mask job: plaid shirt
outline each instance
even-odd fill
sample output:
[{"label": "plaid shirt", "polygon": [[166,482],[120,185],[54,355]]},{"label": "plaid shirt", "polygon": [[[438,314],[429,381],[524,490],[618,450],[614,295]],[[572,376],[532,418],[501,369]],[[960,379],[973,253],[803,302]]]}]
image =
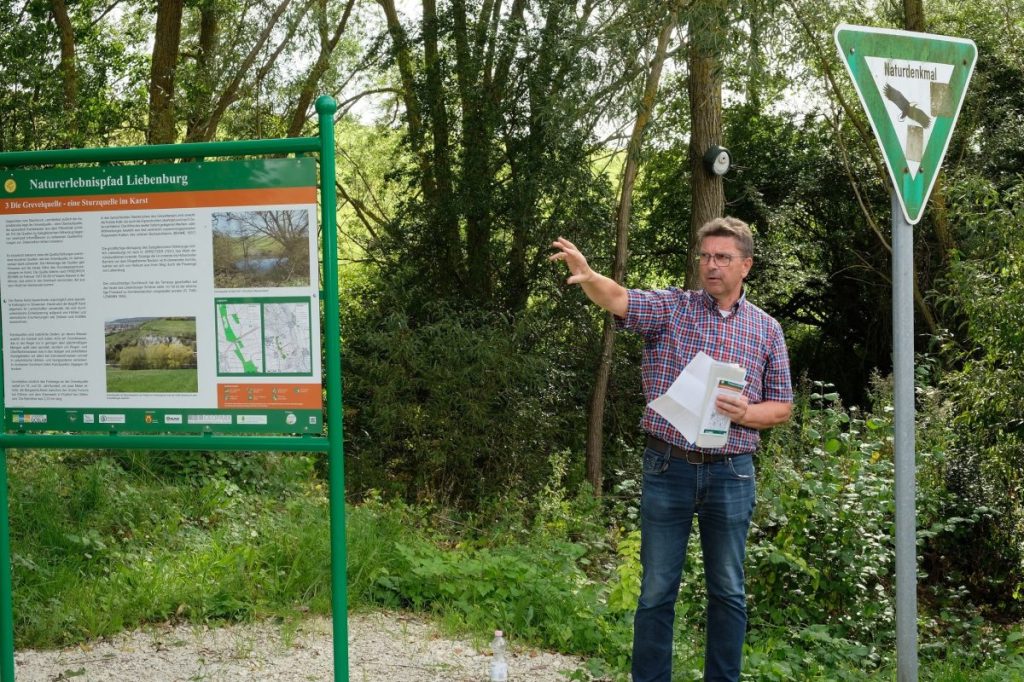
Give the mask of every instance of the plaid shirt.
[{"label": "plaid shirt", "polygon": [[[643,392],[648,403],[665,393],[687,364],[700,350],[718,361],[738,364],[746,369],[746,385],[743,392],[751,404],[767,401],[792,402],[792,394],[789,360],[783,332],[779,323],[758,307],[747,301],[745,292],[724,318],[714,298],[705,291],[693,291],[670,288],[661,290],[628,290],[628,307],[625,319],[615,318],[618,327],[639,333],[644,339],[641,367]],[[679,447],[713,453],[739,454],[754,451],[761,439],[757,430],[733,424],[726,445],[721,448],[697,448],[648,405],[642,417],[641,426],[647,433]]]}]

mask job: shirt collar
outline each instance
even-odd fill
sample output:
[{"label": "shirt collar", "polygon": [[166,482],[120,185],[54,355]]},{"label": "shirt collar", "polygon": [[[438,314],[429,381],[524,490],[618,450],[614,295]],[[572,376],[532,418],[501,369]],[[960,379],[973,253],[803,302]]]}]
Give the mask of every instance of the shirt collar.
[{"label": "shirt collar", "polygon": [[[717,301],[704,288],[701,291],[703,304],[712,312],[718,313],[719,309]],[[730,316],[739,312],[746,303],[746,292],[745,287],[741,291],[741,295],[737,301],[733,304],[729,310]]]}]

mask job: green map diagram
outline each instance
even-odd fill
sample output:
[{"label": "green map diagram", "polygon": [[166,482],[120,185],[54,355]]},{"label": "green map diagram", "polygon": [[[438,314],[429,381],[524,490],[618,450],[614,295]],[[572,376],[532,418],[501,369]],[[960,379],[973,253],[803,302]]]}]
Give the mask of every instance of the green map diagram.
[{"label": "green map diagram", "polygon": [[310,308],[308,303],[287,303],[265,303],[263,314],[264,332],[263,336],[264,346],[265,371],[270,374],[298,374],[312,372],[312,363],[310,337]]},{"label": "green map diagram", "polygon": [[219,303],[217,307],[217,336],[218,374],[263,374],[263,343],[261,317],[261,305],[257,303]]},{"label": "green map diagram", "polygon": [[309,300],[281,301],[221,301],[216,304],[218,371],[219,375],[309,375],[312,371],[311,321]]}]

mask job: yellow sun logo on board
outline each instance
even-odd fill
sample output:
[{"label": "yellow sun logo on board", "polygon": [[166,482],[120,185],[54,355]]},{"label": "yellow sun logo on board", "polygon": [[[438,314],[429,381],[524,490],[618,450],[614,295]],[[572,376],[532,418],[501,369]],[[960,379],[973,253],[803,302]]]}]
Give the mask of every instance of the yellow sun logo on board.
[{"label": "yellow sun logo on board", "polygon": [[13,193],[17,188],[17,184],[14,179],[10,178],[4,182],[4,188],[7,193]]}]

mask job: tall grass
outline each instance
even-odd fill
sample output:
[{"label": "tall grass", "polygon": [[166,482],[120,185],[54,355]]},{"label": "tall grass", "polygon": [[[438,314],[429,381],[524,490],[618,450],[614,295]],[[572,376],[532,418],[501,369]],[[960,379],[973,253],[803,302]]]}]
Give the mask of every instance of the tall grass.
[{"label": "tall grass", "polygon": [[300,607],[322,612],[328,611],[330,568],[326,500],[322,489],[303,480],[291,480],[287,497],[244,488],[226,478],[211,478],[199,484],[191,480],[168,480],[144,471],[128,471],[113,458],[63,453],[25,452],[11,456],[11,535],[16,639],[20,646],[55,646],[113,633],[146,622],[177,618],[209,620],[292,614]]},{"label": "tall grass", "polygon": [[[16,640],[18,648],[63,646],[161,620],[240,621],[269,617],[289,621],[330,610],[330,560],[327,492],[312,457],[297,455],[198,455],[194,453],[131,453],[15,452],[10,456],[11,512]],[[624,680],[628,664],[636,578],[635,485],[626,475],[618,492],[596,501],[586,488],[567,489],[564,454],[553,458],[551,480],[537,499],[502,499],[473,515],[427,506],[413,506],[372,495],[347,513],[348,591],[351,608],[412,609],[435,616],[444,626],[481,639],[496,626],[509,631],[513,641],[579,654],[589,661],[575,679]],[[792,613],[782,608],[786,621],[775,625],[755,616],[745,661],[748,680],[893,680],[893,656],[869,656],[865,645],[824,624],[792,622]],[[945,650],[923,647],[921,680],[1024,680],[1023,638],[981,621],[976,635],[948,639]],[[676,647],[676,680],[701,679],[703,645],[701,595],[688,587],[680,603]],[[780,562],[780,581],[789,566]]]},{"label": "tall grass", "polygon": [[198,374],[196,368],[184,369],[145,369],[125,370],[112,367],[107,367],[106,372],[106,392],[179,393],[194,393],[198,391]]}]

